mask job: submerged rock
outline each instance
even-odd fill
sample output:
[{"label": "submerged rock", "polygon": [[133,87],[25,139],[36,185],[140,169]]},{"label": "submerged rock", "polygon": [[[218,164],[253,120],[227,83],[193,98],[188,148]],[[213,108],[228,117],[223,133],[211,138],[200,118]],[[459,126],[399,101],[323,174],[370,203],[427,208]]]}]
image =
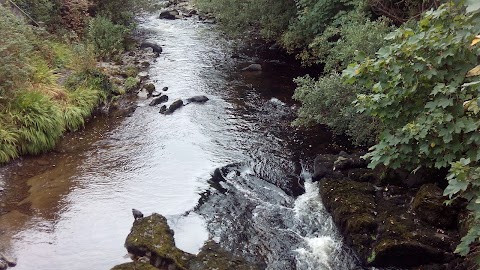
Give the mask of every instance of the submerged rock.
[{"label": "submerged rock", "polygon": [[165,113],[168,114],[170,114],[177,110],[179,108],[183,106],[184,105],[182,100],[179,99],[179,100],[174,101],[168,108]]},{"label": "submerged rock", "polygon": [[165,114],[167,110],[167,106],[166,105],[162,105],[160,108],[159,113],[164,114]]},{"label": "submerged rock", "polygon": [[152,48],[153,51],[157,56],[162,53],[163,50],[161,46],[157,44],[149,42],[145,42],[145,41],[141,43],[140,46],[141,49],[148,48]]},{"label": "submerged rock", "polygon": [[245,71],[262,71],[262,66],[259,64],[250,64],[250,65],[240,70]]},{"label": "submerged rock", "polygon": [[152,100],[149,104],[149,106],[154,106],[168,101],[168,96],[164,95],[161,96],[153,99]]},{"label": "submerged rock", "polygon": [[209,98],[203,95],[198,95],[200,96],[194,96],[190,98],[187,99],[188,102],[192,102],[201,103],[205,102],[209,100]]},{"label": "submerged rock", "polygon": [[179,16],[179,12],[176,10],[165,10],[167,11],[162,11],[159,16],[160,19],[174,20],[178,18],[176,17]]}]

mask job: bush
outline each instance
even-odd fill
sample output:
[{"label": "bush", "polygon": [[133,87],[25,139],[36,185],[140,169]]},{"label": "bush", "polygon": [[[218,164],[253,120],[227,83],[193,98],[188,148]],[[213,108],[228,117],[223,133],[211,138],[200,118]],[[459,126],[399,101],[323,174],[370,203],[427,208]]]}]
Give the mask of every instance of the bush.
[{"label": "bush", "polygon": [[128,30],[125,26],[113,24],[109,19],[100,16],[92,19],[89,23],[87,33],[88,39],[93,45],[97,54],[102,57],[107,59],[124,51],[124,39],[128,32]]},{"label": "bush", "polygon": [[309,48],[303,51],[299,56],[303,63],[310,64],[325,64],[324,71],[328,73],[332,71],[340,71],[346,68],[350,63],[354,61],[357,54],[368,56],[373,56],[378,49],[387,44],[384,38],[387,34],[393,30],[389,25],[387,20],[381,19],[374,21],[367,19],[366,14],[362,12],[352,12],[347,16],[342,16],[339,24],[332,24],[320,35],[319,35],[309,44]]},{"label": "bush", "polygon": [[367,115],[358,113],[352,104],[357,94],[361,92],[359,87],[346,84],[339,74],[332,74],[328,76],[322,77],[316,81],[308,76],[296,78],[297,87],[293,98],[301,102],[302,106],[298,112],[298,117],[294,122],[295,125],[301,125],[308,126],[314,124],[322,124],[327,126],[337,135],[347,134],[351,137],[353,142],[358,145],[370,145],[375,142],[378,131],[378,125],[374,118]]},{"label": "bush", "polygon": [[415,30],[404,26],[387,37],[395,43],[379,50],[376,58],[366,60],[358,65],[353,65],[345,71],[346,76],[370,89],[371,93],[359,95],[357,101],[359,109],[381,119],[385,128],[378,143],[369,155],[372,167],[380,163],[396,168],[402,166],[414,169],[420,164],[429,167],[448,167],[449,163],[460,158],[465,153],[476,158],[478,150],[471,145],[480,144],[480,134],[474,132],[480,126],[477,120],[465,114],[462,105],[465,100],[470,100],[477,90],[473,87],[462,87],[464,76],[477,62],[478,49],[473,50],[468,46],[475,34],[480,32],[480,26],[472,16],[466,16],[457,6],[443,6],[436,11],[428,11]]}]

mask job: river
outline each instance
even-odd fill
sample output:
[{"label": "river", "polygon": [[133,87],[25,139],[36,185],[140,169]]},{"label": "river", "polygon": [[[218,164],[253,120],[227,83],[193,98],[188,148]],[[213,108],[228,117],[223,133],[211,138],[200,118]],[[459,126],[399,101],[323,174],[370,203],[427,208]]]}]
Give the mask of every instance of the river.
[{"label": "river", "polygon": [[[54,152],[37,157],[25,158],[0,168],[1,211],[0,222],[0,248],[18,259],[16,270],[43,269],[109,269],[116,264],[129,261],[123,245],[133,221],[131,209],[137,208],[147,215],[155,211],[164,215],[175,232],[177,247],[195,254],[206,239],[212,238],[229,250],[269,269],[357,269],[356,261],[342,246],[341,239],[322,204],[316,183],[311,183],[309,172],[314,153],[334,151],[336,146],[332,144],[328,135],[315,135],[292,128],[289,123],[294,117],[294,105],[290,99],[293,89],[292,78],[299,75],[298,70],[282,60],[241,54],[242,58],[231,58],[235,46],[220,35],[214,26],[198,23],[194,20],[162,21],[153,16],[145,19],[141,26],[148,34],[148,39],[163,46],[164,51],[150,69],[150,79],[158,89],[168,85],[169,103],[196,95],[207,95],[210,100],[204,104],[188,104],[171,115],[160,115],[157,107],[146,106],[150,100],[137,99],[138,107],[131,117],[116,119],[102,117],[92,120],[83,131],[67,135]],[[262,64],[265,71],[253,73],[240,72],[241,68],[253,62]]]}]

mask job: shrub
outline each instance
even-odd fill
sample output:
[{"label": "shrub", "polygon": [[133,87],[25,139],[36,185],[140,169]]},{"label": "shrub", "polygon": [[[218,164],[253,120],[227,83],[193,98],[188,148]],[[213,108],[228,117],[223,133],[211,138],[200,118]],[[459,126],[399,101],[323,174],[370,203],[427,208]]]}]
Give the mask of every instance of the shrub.
[{"label": "shrub", "polygon": [[353,65],[345,71],[345,75],[367,88],[371,89],[371,93],[359,95],[356,101],[359,109],[382,120],[385,128],[381,135],[379,144],[375,145],[369,155],[372,167],[380,163],[394,168],[402,166],[413,169],[420,164],[429,167],[447,167],[450,162],[457,160],[465,153],[476,158],[477,148],[471,146],[480,144],[480,135],[476,131],[480,126],[477,120],[465,114],[462,105],[465,100],[470,100],[477,90],[473,87],[462,87],[466,72],[476,65],[478,50],[470,48],[468,44],[480,30],[473,16],[464,15],[458,6],[444,6],[435,11],[428,11],[415,30],[404,27],[387,36],[395,43],[379,50],[376,58],[366,60],[358,65]]},{"label": "shrub", "polygon": [[12,91],[16,87],[20,87],[25,84],[32,72],[28,63],[28,57],[32,51],[32,47],[30,44],[32,34],[31,29],[20,20],[10,13],[11,12],[0,5],[0,79],[0,98]]},{"label": "shrub", "polygon": [[99,16],[92,19],[89,23],[87,33],[88,39],[93,45],[97,54],[102,57],[107,59],[115,55],[120,53],[124,51],[124,46],[123,42],[128,30],[125,26],[119,25],[113,23],[108,19],[104,17]]},{"label": "shrub", "polygon": [[294,122],[295,125],[301,125],[308,126],[314,124],[322,124],[328,126],[337,135],[346,134],[350,136],[355,144],[360,145],[370,145],[375,142],[378,131],[377,121],[373,118],[365,114],[359,114],[352,105],[357,93],[361,92],[359,87],[346,84],[339,74],[331,74],[315,81],[308,76],[296,78],[297,87],[293,98],[301,102],[302,105],[298,112],[298,117]]},{"label": "shrub", "polygon": [[347,67],[347,65],[354,61],[357,54],[368,56],[373,56],[378,49],[387,44],[384,38],[387,34],[393,30],[389,25],[387,20],[381,19],[374,21],[368,20],[364,12],[352,12],[347,16],[342,16],[339,24],[333,24],[327,27],[323,33],[314,38],[310,44],[308,49],[303,51],[299,56],[303,63],[310,64],[325,64],[324,72],[340,71]]}]

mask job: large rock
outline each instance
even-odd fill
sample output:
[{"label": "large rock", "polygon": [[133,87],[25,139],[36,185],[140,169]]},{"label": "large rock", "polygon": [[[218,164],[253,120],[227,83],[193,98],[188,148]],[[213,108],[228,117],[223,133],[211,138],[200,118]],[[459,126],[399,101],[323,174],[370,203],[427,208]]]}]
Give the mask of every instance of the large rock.
[{"label": "large rock", "polygon": [[158,268],[165,269],[188,269],[188,263],[194,256],[182,251],[175,246],[173,231],[169,227],[166,218],[158,214],[155,213],[150,216],[141,219],[135,220],[130,233],[126,239],[125,246],[128,252],[136,256],[149,258],[150,264]]},{"label": "large rock", "polygon": [[179,100],[174,101],[168,108],[165,113],[167,114],[171,114],[172,113],[178,109],[183,106],[183,101],[179,99]]},{"label": "large rock", "polygon": [[157,270],[159,269],[153,266],[149,263],[137,261],[133,261],[135,262],[131,262],[118,265],[112,268],[111,270]]},{"label": "large rock", "polygon": [[194,96],[190,98],[187,99],[188,102],[202,103],[208,101],[209,99],[209,98],[203,95],[198,95],[200,96]]},{"label": "large rock", "polygon": [[168,96],[164,95],[161,96],[153,99],[152,100],[149,105],[150,106],[154,106],[168,101]]},{"label": "large rock", "polygon": [[242,270],[255,270],[260,269],[256,266],[249,263],[242,258],[235,256],[223,249],[216,243],[212,241],[205,243],[198,255],[193,255],[180,250],[175,245],[173,232],[168,225],[166,218],[155,213],[150,216],[135,220],[130,233],[126,239],[125,246],[130,254],[134,256],[135,261],[115,266],[112,270],[151,270],[155,269],[176,270],[184,269],[195,270],[210,270],[214,269],[221,270],[231,270],[235,269]]},{"label": "large rock", "polygon": [[439,187],[434,184],[424,184],[418,191],[413,202],[413,208],[417,214],[419,218],[433,226],[439,226],[443,228],[450,228],[455,227],[458,216],[458,214],[453,207],[445,205],[444,202],[447,198],[443,196],[443,191]]},{"label": "large rock", "polygon": [[157,44],[151,42],[147,42],[145,41],[141,43],[140,46],[141,49],[148,48],[152,48],[153,51],[157,56],[163,52],[161,51],[163,51],[161,46]]},{"label": "large rock", "polygon": [[165,10],[167,11],[162,11],[159,16],[160,19],[164,19],[173,20],[177,19],[177,16],[179,16],[179,12],[176,10]]}]

